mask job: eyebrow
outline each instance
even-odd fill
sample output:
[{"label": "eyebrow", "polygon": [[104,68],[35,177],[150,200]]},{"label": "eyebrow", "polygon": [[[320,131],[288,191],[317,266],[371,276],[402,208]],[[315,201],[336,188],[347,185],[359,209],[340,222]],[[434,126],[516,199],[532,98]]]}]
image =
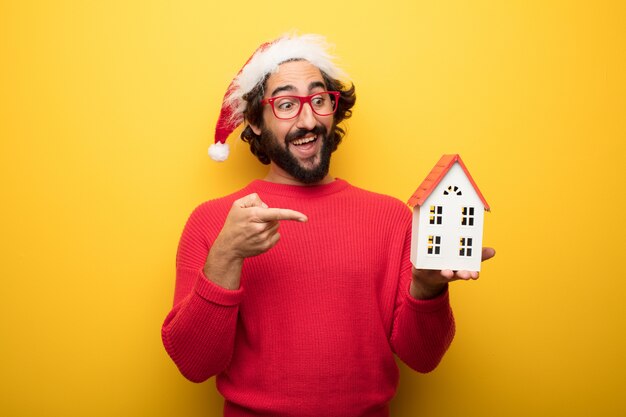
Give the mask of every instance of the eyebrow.
[{"label": "eyebrow", "polygon": [[[285,91],[292,92],[296,90],[295,86],[291,85],[283,85],[285,86],[280,86],[273,90],[271,94],[271,98],[275,96],[279,93]],[[309,84],[308,88],[309,92],[316,88],[326,88],[325,84],[321,81],[314,81]]]}]

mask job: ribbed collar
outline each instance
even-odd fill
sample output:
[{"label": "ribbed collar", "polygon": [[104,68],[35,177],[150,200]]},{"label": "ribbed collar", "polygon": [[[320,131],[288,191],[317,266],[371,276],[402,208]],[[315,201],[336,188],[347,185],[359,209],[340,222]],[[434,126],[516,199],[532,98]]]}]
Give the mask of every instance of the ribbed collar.
[{"label": "ribbed collar", "polygon": [[327,184],[306,186],[289,185],[270,182],[263,180],[253,180],[246,188],[253,192],[259,192],[295,198],[315,198],[325,196],[339,192],[345,189],[349,186],[348,181],[337,178],[332,182]]}]

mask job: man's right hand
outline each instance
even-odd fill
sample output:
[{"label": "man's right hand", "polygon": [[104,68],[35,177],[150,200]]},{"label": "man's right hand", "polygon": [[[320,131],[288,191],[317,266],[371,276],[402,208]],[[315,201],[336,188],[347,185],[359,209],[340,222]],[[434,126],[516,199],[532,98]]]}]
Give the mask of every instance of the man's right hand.
[{"label": "man's right hand", "polygon": [[306,222],[308,218],[303,214],[293,210],[277,208],[269,208],[255,192],[234,202],[223,227],[212,246],[208,255],[204,270],[205,276],[220,286],[230,289],[239,289],[241,269],[245,258],[255,256],[266,252],[276,245],[280,237],[278,230],[280,220],[291,220]]}]

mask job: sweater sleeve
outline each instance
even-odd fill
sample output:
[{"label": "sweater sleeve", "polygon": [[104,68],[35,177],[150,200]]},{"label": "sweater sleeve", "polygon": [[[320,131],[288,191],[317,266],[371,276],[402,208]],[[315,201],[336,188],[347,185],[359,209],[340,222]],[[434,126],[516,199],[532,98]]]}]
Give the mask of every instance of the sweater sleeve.
[{"label": "sweater sleeve", "polygon": [[391,337],[391,346],[398,357],[411,368],[419,372],[426,373],[434,370],[441,360],[451,343],[455,333],[455,324],[449,300],[448,290],[436,298],[428,300],[419,300],[412,297],[409,292],[412,277],[410,257],[411,237],[411,229],[409,225],[404,244],[399,283],[397,291],[395,312]]},{"label": "sweater sleeve", "polygon": [[219,231],[219,226],[215,226],[201,213],[199,207],[190,217],[184,229],[179,243],[176,261],[176,284],[173,307],[167,316],[162,327],[162,341],[167,352],[183,375],[192,382],[201,382],[223,371],[230,361],[233,350],[238,312],[243,290],[227,290],[208,280],[203,273],[203,268],[212,240],[211,236],[215,236]]}]

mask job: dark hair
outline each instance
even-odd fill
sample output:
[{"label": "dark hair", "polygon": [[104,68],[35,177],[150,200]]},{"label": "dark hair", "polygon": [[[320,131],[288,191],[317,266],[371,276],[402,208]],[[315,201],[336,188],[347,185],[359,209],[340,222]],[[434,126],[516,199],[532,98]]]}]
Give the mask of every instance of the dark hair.
[{"label": "dark hair", "polygon": [[[334,152],[337,148],[345,134],[345,130],[338,125],[344,120],[350,118],[352,114],[351,110],[355,103],[356,99],[354,83],[348,89],[339,80],[331,78],[325,72],[321,71],[322,76],[328,91],[336,91],[340,92],[340,96],[337,109],[334,115],[332,128],[328,136],[330,151]],[[247,122],[261,128],[263,127],[263,107],[261,103],[265,92],[265,86],[270,74],[267,74],[262,81],[257,84],[252,90],[242,97],[247,103],[244,115]],[[265,145],[262,143],[261,136],[255,134],[250,126],[246,126],[241,135],[241,139],[245,142],[249,143],[251,152],[264,164],[270,164],[270,159],[265,150]]]}]

